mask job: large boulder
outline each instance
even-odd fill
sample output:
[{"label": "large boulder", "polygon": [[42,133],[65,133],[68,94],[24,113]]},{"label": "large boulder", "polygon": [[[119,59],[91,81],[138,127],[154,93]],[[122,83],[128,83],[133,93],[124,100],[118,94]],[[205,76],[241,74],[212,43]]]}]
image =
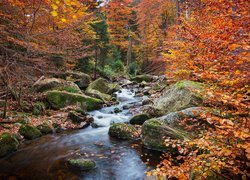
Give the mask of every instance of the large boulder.
[{"label": "large boulder", "polygon": [[69,81],[63,80],[65,79],[53,78],[46,78],[43,76],[33,84],[33,89],[37,92],[43,92],[51,90],[58,90],[72,92],[77,93],[81,93],[81,91],[79,87],[74,83]]},{"label": "large boulder", "polygon": [[169,138],[175,140],[181,140],[188,139],[190,138],[188,134],[184,131],[168,126],[168,125],[165,121],[157,119],[152,119],[145,121],[145,122],[142,127],[142,141],[145,146],[150,149],[161,151],[168,151],[174,154],[177,153],[178,153],[178,149],[174,148],[170,145],[171,146],[166,146],[165,141],[166,138]]},{"label": "large boulder", "polygon": [[131,125],[123,123],[116,123],[112,124],[109,130],[109,132],[108,132],[111,137],[114,137],[120,139],[126,140],[130,140],[137,139],[139,136],[139,134],[135,128]]},{"label": "large boulder", "polygon": [[0,135],[0,157],[4,156],[12,152],[16,151],[19,145],[19,143],[17,139],[12,135],[8,133],[2,133],[4,134]]},{"label": "large boulder", "polygon": [[150,119],[150,117],[146,114],[138,114],[134,116],[130,119],[130,124],[142,125],[146,120]]},{"label": "large boulder", "polygon": [[153,81],[153,76],[149,75],[138,75],[136,76],[131,78],[131,80],[136,82],[139,83],[144,82],[142,81],[149,82]]},{"label": "large boulder", "polygon": [[159,111],[162,113],[157,113],[162,115],[178,111],[191,107],[198,106],[202,105],[203,100],[201,95],[203,90],[203,86],[201,83],[190,81],[180,81],[173,85],[163,93],[163,95],[154,101],[154,109]]},{"label": "large boulder", "polygon": [[30,140],[38,138],[38,137],[42,136],[42,134],[38,128],[27,125],[22,125],[19,130],[19,133],[23,136],[25,137],[23,138]]},{"label": "large boulder", "polygon": [[207,109],[203,107],[192,107],[179,111],[170,113],[164,116],[157,118],[164,121],[169,125],[173,127],[178,126],[179,126],[179,121],[180,121],[186,118],[199,118],[200,115],[204,113],[209,109]]},{"label": "large boulder", "polygon": [[102,93],[106,94],[110,94],[112,91],[110,87],[109,86],[108,81],[102,78],[100,78],[96,80],[90,83],[90,84],[86,90],[86,92],[88,92],[92,90],[96,90]]},{"label": "large boulder", "polygon": [[85,171],[94,169],[96,166],[96,165],[95,161],[88,159],[72,159],[68,160],[68,162],[71,168],[82,170],[84,170]]},{"label": "large boulder", "polygon": [[68,80],[72,81],[77,84],[79,88],[87,88],[91,81],[91,79],[89,75],[82,72],[76,71],[66,71],[66,73],[65,73],[67,77]]},{"label": "large boulder", "polygon": [[86,91],[86,94],[92,97],[93,97],[103,100],[105,102],[111,101],[112,100],[112,96],[108,94],[102,93],[100,91],[93,89],[88,89],[88,91]]},{"label": "large boulder", "polygon": [[60,91],[54,90],[52,91],[48,91],[46,94],[47,99],[51,106],[55,109],[59,109],[65,107],[69,105],[73,105],[79,103],[86,104],[88,112],[89,111],[99,109],[102,107],[103,102],[102,100],[90,97],[83,94],[71,93],[63,91]]}]

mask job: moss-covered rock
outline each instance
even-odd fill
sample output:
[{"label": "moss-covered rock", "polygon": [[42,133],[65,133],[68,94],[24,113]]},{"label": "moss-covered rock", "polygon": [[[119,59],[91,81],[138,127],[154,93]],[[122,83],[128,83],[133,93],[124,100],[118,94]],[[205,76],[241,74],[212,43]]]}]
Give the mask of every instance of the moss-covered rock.
[{"label": "moss-covered rock", "polygon": [[146,114],[139,114],[137,115],[136,115],[130,119],[130,124],[142,125],[146,120],[150,119],[150,117]]},{"label": "moss-covered rock", "polygon": [[96,80],[90,83],[90,84],[86,90],[86,92],[87,92],[91,90],[96,90],[102,93],[106,94],[110,94],[112,93],[112,89],[109,86],[108,81],[102,78],[100,78]]},{"label": "moss-covered rock", "polygon": [[19,145],[19,143],[17,139],[12,135],[8,133],[2,133],[4,134],[0,135],[0,157],[4,156],[12,152],[16,151]]},{"label": "moss-covered rock", "polygon": [[88,91],[86,91],[86,94],[92,97],[94,97],[100,99],[105,102],[111,101],[112,100],[112,96],[108,94],[101,93],[100,91],[92,89],[88,89]]},{"label": "moss-covered rock", "polygon": [[91,170],[95,168],[96,166],[96,165],[95,161],[88,159],[70,159],[68,162],[71,167],[74,168],[82,170]]},{"label": "moss-covered rock", "polygon": [[69,105],[73,105],[78,103],[85,103],[88,111],[99,109],[102,107],[103,101],[98,99],[87,96],[83,94],[71,93],[67,92],[63,92],[54,90],[55,91],[48,91],[46,94],[47,99],[50,104],[53,108],[57,109],[65,107]]},{"label": "moss-covered rock", "polygon": [[82,72],[76,71],[66,71],[67,80],[72,81],[77,84],[79,88],[87,88],[91,81],[91,79],[89,75]]},{"label": "moss-covered rock", "polygon": [[108,85],[110,89],[110,93],[113,93],[118,91],[121,90],[121,86],[119,84],[113,83]]},{"label": "moss-covered rock", "polygon": [[43,114],[45,112],[46,106],[43,102],[36,102],[33,107],[33,114],[38,116],[39,115]]},{"label": "moss-covered rock", "polygon": [[123,111],[117,107],[115,108],[114,109],[114,113],[119,113]]},{"label": "moss-covered rock", "polygon": [[150,120],[145,121],[142,127],[142,139],[143,143],[147,148],[155,150],[164,151],[169,151],[174,154],[174,153],[178,153],[177,149],[172,147],[171,145],[167,147],[164,142],[166,138],[182,140],[185,139],[189,139],[188,134],[185,132],[178,129],[173,128],[167,125],[166,124],[163,120],[154,119],[150,119]]},{"label": "moss-covered rock", "polygon": [[19,130],[19,133],[23,136],[25,137],[23,138],[30,140],[35,139],[43,135],[42,134],[36,127],[34,127],[27,125],[22,125]]},{"label": "moss-covered rock", "polygon": [[123,123],[115,123],[113,124],[112,124],[109,130],[109,132],[108,132],[111,137],[114,137],[120,139],[127,140],[131,140],[136,139],[140,136],[139,135],[136,129],[131,125],[130,125]]},{"label": "moss-covered rock", "polygon": [[143,81],[148,82],[154,81],[153,80],[153,76],[149,75],[137,75],[139,76],[132,77],[131,80],[137,82],[138,83],[142,83]]},{"label": "moss-covered rock", "polygon": [[69,81],[63,80],[65,79],[53,78],[49,78],[41,77],[39,80],[34,83],[33,88],[36,92],[43,92],[47,91],[52,90],[72,91],[73,90],[79,92],[77,93],[81,93],[81,91],[78,86],[74,83]]},{"label": "moss-covered rock", "polygon": [[53,131],[51,127],[46,123],[44,123],[42,124],[37,126],[37,129],[40,130],[41,133],[44,134],[49,134],[53,133]]},{"label": "moss-covered rock", "polygon": [[68,114],[68,119],[72,121],[72,123],[77,124],[79,124],[84,121],[84,117],[82,116],[83,115],[74,111],[70,111]]},{"label": "moss-covered rock", "polygon": [[203,91],[203,85],[200,83],[195,82],[191,81],[180,81],[173,85],[168,89],[164,92],[162,96],[155,100],[154,104],[154,108],[160,110],[162,113],[162,115],[172,112],[174,112],[182,110],[191,107],[198,106],[202,105],[203,100],[201,95]]},{"label": "moss-covered rock", "polygon": [[52,125],[53,127],[55,132],[58,133],[62,132],[64,130],[61,125],[57,123],[53,123]]}]

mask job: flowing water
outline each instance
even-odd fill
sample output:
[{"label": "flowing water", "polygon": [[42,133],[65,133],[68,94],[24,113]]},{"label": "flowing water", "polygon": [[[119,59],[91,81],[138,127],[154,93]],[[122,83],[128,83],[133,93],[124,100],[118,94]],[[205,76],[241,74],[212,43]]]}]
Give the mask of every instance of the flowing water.
[{"label": "flowing water", "polygon": [[[23,144],[21,146],[18,151],[0,160],[0,179],[79,179],[100,180],[104,179],[115,180],[137,180],[144,179],[145,175],[145,172],[155,167],[155,165],[159,162],[160,154],[143,148],[140,141],[135,141],[133,142],[117,140],[108,136],[108,130],[111,123],[116,122],[128,122],[132,115],[129,110],[124,110],[120,113],[115,114],[113,111],[115,107],[121,108],[125,105],[134,106],[140,106],[142,98],[136,98],[134,92],[127,89],[122,89],[121,93],[117,93],[117,97],[119,101],[118,105],[103,108],[100,110],[89,112],[94,118],[94,122],[100,126],[99,128],[95,128],[89,127],[81,130],[69,131],[59,134],[47,135],[32,141],[27,141]],[[88,172],[84,171],[78,171],[70,169],[67,164],[67,160],[71,158],[78,158],[80,157],[95,160],[98,166],[95,169]]]}]

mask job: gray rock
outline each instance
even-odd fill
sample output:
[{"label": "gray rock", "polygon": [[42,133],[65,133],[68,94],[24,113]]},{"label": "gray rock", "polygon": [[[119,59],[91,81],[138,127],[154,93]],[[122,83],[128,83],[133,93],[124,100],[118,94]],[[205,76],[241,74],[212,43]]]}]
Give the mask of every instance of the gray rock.
[{"label": "gray rock", "polygon": [[66,75],[68,80],[72,81],[77,84],[79,88],[87,88],[91,81],[91,79],[89,75],[82,72],[76,71],[66,71]]},{"label": "gray rock", "polygon": [[175,84],[165,91],[162,96],[154,101],[154,108],[162,112],[162,115],[170,113],[170,112],[174,112],[182,110],[191,107],[198,106],[202,105],[203,99],[201,95],[198,93],[202,93],[203,89],[203,88],[202,84],[196,82],[190,81],[180,81]]},{"label": "gray rock", "polygon": [[131,125],[123,123],[116,123],[112,124],[109,130],[109,132],[108,132],[111,137],[114,137],[120,139],[127,140],[131,140],[136,139],[140,136],[139,135],[136,129]]}]

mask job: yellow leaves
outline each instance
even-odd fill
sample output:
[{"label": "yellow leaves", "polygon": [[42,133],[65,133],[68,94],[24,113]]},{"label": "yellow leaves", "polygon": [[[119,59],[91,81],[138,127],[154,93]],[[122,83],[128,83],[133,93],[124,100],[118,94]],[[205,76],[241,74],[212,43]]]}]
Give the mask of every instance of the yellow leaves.
[{"label": "yellow leaves", "polygon": [[67,20],[65,18],[61,18],[61,22],[65,23]]},{"label": "yellow leaves", "polygon": [[53,10],[57,10],[58,8],[58,6],[56,4],[52,4],[51,6]]},{"label": "yellow leaves", "polygon": [[51,13],[53,17],[57,17],[58,15],[58,13],[56,11],[52,11]]}]

